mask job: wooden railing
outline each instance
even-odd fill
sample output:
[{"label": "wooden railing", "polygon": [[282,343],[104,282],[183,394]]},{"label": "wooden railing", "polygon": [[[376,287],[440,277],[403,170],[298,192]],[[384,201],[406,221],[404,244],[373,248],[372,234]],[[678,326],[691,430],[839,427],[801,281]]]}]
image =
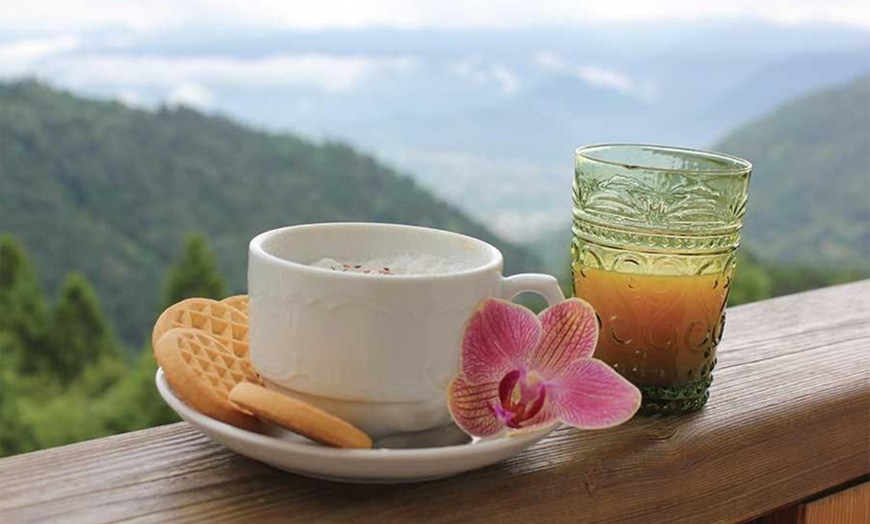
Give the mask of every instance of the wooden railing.
[{"label": "wooden railing", "polygon": [[41,521],[93,522],[140,519],[147,521],[205,520],[209,522],[275,520],[307,522],[447,522],[694,523],[763,521],[774,522],[869,522],[870,493],[867,482],[870,458],[870,280],[731,308],[708,406],[700,413],[679,417],[638,418],[611,431],[585,432],[563,428],[534,447],[498,465],[445,480],[398,486],[362,486],[316,481],[277,471],[223,449],[185,423],[176,424],[12,457],[0,460],[0,522]]}]

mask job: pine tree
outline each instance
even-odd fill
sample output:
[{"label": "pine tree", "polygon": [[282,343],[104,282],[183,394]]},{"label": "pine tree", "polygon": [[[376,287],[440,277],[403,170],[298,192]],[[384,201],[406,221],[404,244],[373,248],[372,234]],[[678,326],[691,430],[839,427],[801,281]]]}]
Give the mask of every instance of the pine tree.
[{"label": "pine tree", "polygon": [[219,272],[213,255],[204,236],[194,232],[188,236],[184,245],[183,250],[175,264],[170,270],[164,293],[163,308],[167,307],[186,298],[195,297],[213,298],[218,299],[226,296],[226,286],[224,278]]},{"label": "pine tree", "polygon": [[24,249],[11,234],[1,234],[0,239],[0,331],[13,339],[11,343],[16,349],[16,355],[10,355],[10,362],[14,361],[15,367],[27,373],[39,372],[42,358],[45,352],[47,317],[44,296],[34,270]]},{"label": "pine tree", "polygon": [[10,364],[12,356],[19,353],[14,347],[17,343],[10,334],[0,333],[0,457],[9,455],[32,449],[34,445],[33,431],[23,420],[18,402],[21,392],[20,382],[14,371],[14,366]]},{"label": "pine tree", "polygon": [[92,286],[84,276],[75,272],[68,274],[62,286],[59,299],[55,307],[49,340],[49,368],[63,384],[68,384],[80,376],[90,366],[95,365],[103,359],[119,359],[120,352],[109,324],[101,308]]}]

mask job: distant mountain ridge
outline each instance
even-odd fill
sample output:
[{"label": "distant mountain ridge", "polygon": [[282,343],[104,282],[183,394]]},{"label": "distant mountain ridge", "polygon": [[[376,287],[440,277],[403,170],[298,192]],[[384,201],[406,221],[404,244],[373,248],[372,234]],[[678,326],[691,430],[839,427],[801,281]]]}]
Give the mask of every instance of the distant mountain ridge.
[{"label": "distant mountain ridge", "polygon": [[[870,246],[870,76],[865,76],[846,84],[826,89],[789,101],[763,118],[740,126],[711,148],[747,158],[754,166],[750,185],[748,210],[744,223],[742,245],[764,263],[831,269],[855,269],[866,273]],[[567,267],[570,225],[543,238],[532,246],[550,271],[563,274]]]},{"label": "distant mountain ridge", "polygon": [[179,250],[182,237],[194,229],[207,234],[233,290],[245,289],[247,243],[255,234],[271,228],[300,223],[331,221],[370,221],[408,223],[459,231],[490,241],[504,252],[507,273],[539,269],[537,259],[523,248],[503,241],[450,205],[433,197],[410,179],[341,143],[316,144],[294,136],[255,132],[223,118],[207,116],[185,108],[159,110],[155,113],[130,109],[119,104],[87,100],[31,81],[0,85],[0,231],[10,231],[24,243],[49,289],[54,290],[67,270],[80,270],[97,285],[102,301],[126,341],[139,345],[153,320],[163,285],[164,271]]},{"label": "distant mountain ridge", "polygon": [[[375,123],[362,119],[357,129],[345,131],[350,136],[358,136],[358,143],[409,170],[424,186],[483,220],[505,237],[526,241],[540,236],[568,215],[564,210],[570,191],[573,149],[582,145],[601,142],[660,143],[706,148],[745,122],[765,117],[787,100],[852,81],[870,73],[870,45],[781,54],[777,52],[743,57],[738,53],[692,53],[690,49],[659,55],[639,63],[629,63],[615,69],[611,84],[593,84],[582,75],[606,72],[575,68],[541,77],[533,76],[512,96],[493,95],[489,103],[431,116],[393,115]],[[528,199],[530,186],[545,198]],[[574,64],[583,63],[583,54],[576,58],[561,57]],[[491,200],[489,188],[497,188],[499,200]]]},{"label": "distant mountain ridge", "polygon": [[858,80],[870,72],[870,46],[859,50],[807,53],[788,57],[755,71],[715,100],[699,110],[699,121],[694,122],[702,135],[714,134],[721,137],[722,129],[731,130],[747,121],[747,116],[753,120],[764,118],[787,101],[810,95],[822,89],[831,88]]},{"label": "distant mountain ridge", "polygon": [[754,164],[744,233],[745,242],[762,260],[813,266],[827,264],[839,267],[866,268],[870,249],[870,75],[844,85],[824,90],[788,102],[766,117],[743,125],[715,145],[715,149],[736,154],[751,160]]}]

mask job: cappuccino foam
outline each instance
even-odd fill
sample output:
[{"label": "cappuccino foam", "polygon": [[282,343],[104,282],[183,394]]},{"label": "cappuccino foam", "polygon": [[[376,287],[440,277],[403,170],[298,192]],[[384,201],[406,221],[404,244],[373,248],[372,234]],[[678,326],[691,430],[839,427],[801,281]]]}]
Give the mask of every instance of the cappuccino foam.
[{"label": "cappuccino foam", "polygon": [[338,260],[330,258],[324,258],[311,264],[311,266],[335,271],[367,274],[390,275],[440,275],[454,273],[468,270],[473,267],[466,262],[425,253],[401,253],[399,254],[368,259],[350,260]]}]

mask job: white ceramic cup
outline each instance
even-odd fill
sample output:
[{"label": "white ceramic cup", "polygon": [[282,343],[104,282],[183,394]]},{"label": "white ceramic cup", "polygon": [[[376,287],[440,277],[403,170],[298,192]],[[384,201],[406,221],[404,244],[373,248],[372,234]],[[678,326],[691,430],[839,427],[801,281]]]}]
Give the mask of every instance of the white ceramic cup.
[{"label": "white ceramic cup", "polygon": [[[445,390],[458,370],[462,335],[467,319],[479,303],[488,296],[510,299],[527,290],[541,295],[551,304],[565,299],[554,276],[526,274],[502,277],[503,256],[496,248],[480,240],[450,232],[411,226],[368,223],[332,223],[294,226],[261,233],[250,242],[248,276],[251,361],[269,387],[300,398],[348,420],[375,438],[394,433],[427,430],[450,422]],[[380,275],[337,271],[309,266],[320,259],[353,260],[372,259],[406,253],[424,253],[461,262],[466,269],[439,275]]]}]

